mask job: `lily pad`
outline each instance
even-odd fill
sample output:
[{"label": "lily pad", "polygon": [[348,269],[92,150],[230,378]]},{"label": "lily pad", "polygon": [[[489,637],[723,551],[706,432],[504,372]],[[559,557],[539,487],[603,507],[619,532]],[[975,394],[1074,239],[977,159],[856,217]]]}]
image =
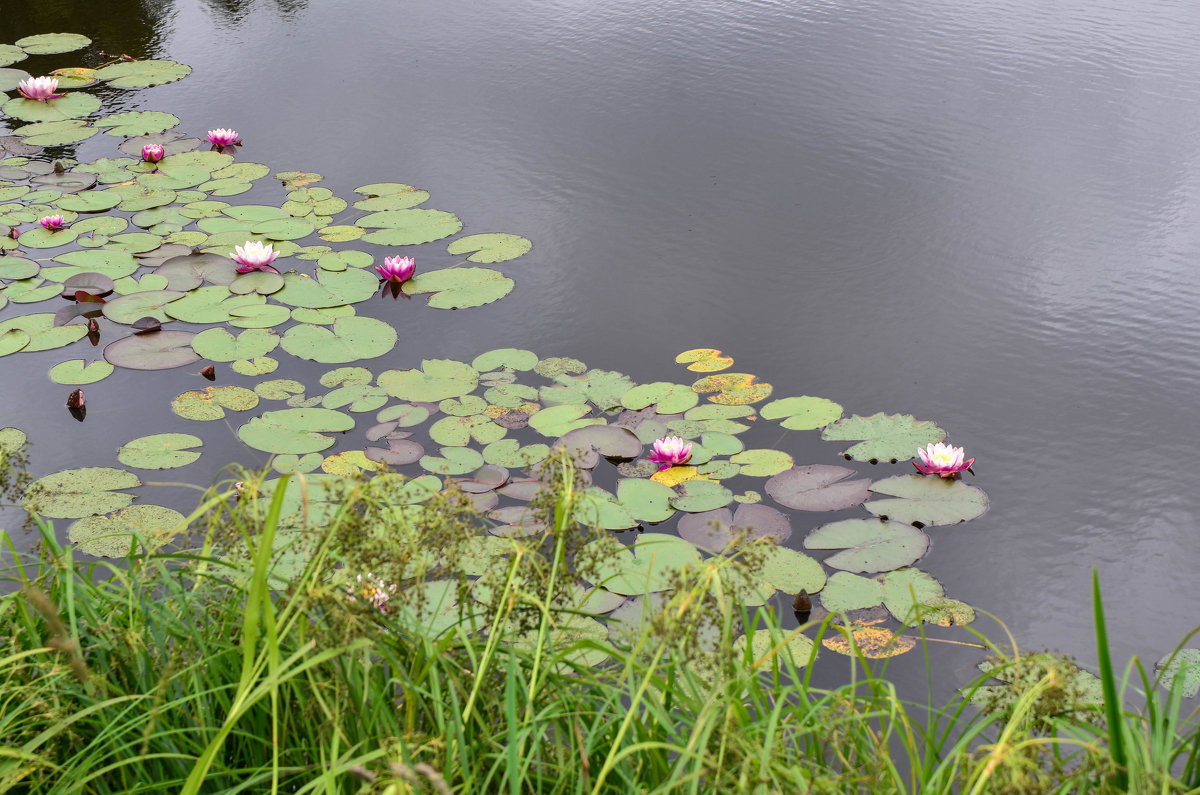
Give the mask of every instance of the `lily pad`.
[{"label": "lily pad", "polygon": [[182,393],[173,400],[171,406],[173,412],[186,419],[198,421],[208,421],[222,419],[225,415],[225,409],[238,412],[250,410],[258,406],[259,398],[257,392],[238,386],[222,386],[220,387],[208,387],[202,390]]},{"label": "lily pad", "polygon": [[442,447],[440,451],[441,457],[427,455],[420,459],[420,465],[427,471],[435,474],[450,475],[463,475],[474,471],[485,463],[481,454],[473,449],[462,447]]},{"label": "lily pad", "polygon": [[[176,331],[161,331],[146,335],[137,335],[121,339],[109,344],[104,350],[104,358],[112,364],[129,369],[146,370],[169,369],[186,365],[199,361],[200,357],[191,349],[191,343],[196,335],[190,332]],[[78,325],[64,328],[77,328],[86,336],[86,328]]]},{"label": "lily pad", "polygon": [[635,434],[623,427],[612,425],[592,425],[570,431],[561,437],[559,444],[566,448],[588,452],[594,450],[606,458],[620,460],[632,460],[641,455],[643,448],[642,443]]},{"label": "lily pad", "polygon": [[0,323],[0,339],[9,331],[18,330],[29,336],[29,342],[20,349],[26,352],[34,352],[54,349],[71,344],[87,335],[86,326],[79,324],[64,326],[54,326],[55,315],[51,313],[38,313],[13,317]]},{"label": "lily pad", "polygon": [[138,61],[122,62],[103,67],[96,71],[96,78],[107,81],[110,86],[121,88],[141,88],[166,84],[177,81],[191,73],[191,67],[170,60],[156,59]]},{"label": "lily pad", "polygon": [[655,523],[665,521],[676,512],[669,502],[676,496],[671,488],[650,480],[625,478],[618,481],[617,492],[617,500],[630,511],[633,517],[644,522]]},{"label": "lily pad", "polygon": [[139,266],[137,260],[126,251],[82,250],[68,252],[55,257],[54,261],[63,263],[63,267],[43,267],[41,275],[52,281],[65,282],[70,278],[81,274],[96,273],[115,279],[123,278],[136,272]]},{"label": "lily pad", "polygon": [[83,385],[97,382],[105,378],[114,371],[113,365],[106,361],[94,361],[86,364],[84,359],[73,359],[56,364],[49,372],[50,379],[56,383],[67,385]]},{"label": "lily pad", "polygon": [[638,595],[665,590],[675,581],[682,567],[699,564],[701,558],[699,552],[692,544],[678,537],[659,533],[642,533],[631,547],[625,547],[611,538],[602,538],[588,543],[578,553],[595,584],[615,593],[625,595]]},{"label": "lily pad", "polygon": [[69,531],[69,539],[79,552],[99,557],[117,558],[126,556],[130,553],[134,539],[148,539],[161,536],[183,525],[186,518],[177,511],[157,505],[136,505],[116,512],[111,516],[92,516],[81,519],[73,524]]},{"label": "lily pad", "polygon": [[693,383],[692,390],[702,394],[710,394],[709,401],[722,405],[749,405],[765,399],[770,396],[773,389],[772,385],[758,381],[756,375],[741,373],[722,373],[702,378]]},{"label": "lily pad", "polygon": [[805,549],[842,549],[825,560],[826,565],[847,571],[869,573],[889,571],[910,565],[923,556],[929,548],[929,538],[924,532],[910,525],[875,519],[848,519],[815,528],[804,540]]},{"label": "lily pad", "polygon": [[30,278],[37,275],[41,265],[33,260],[10,255],[8,256],[0,256],[0,279],[9,280],[16,280]]},{"label": "lily pad", "polygon": [[25,60],[28,56],[26,52],[21,48],[11,44],[0,44],[0,66],[7,66]]},{"label": "lily pad", "polygon": [[284,288],[273,295],[275,299],[287,306],[309,308],[326,308],[361,302],[372,297],[378,289],[379,282],[376,275],[359,269],[348,269],[344,271],[319,270],[315,279],[296,273],[284,274]]},{"label": "lily pad", "polygon": [[243,331],[235,337],[223,328],[212,328],[198,333],[192,343],[193,349],[201,356],[216,362],[231,362],[241,359],[250,359],[268,354],[278,346],[280,341],[279,336],[272,330],[254,329]]},{"label": "lily pad", "polygon": [[922,621],[943,626],[971,624],[975,617],[974,609],[959,600],[945,598],[942,584],[928,574],[916,569],[902,569],[887,573],[883,579],[883,603],[896,620],[904,624],[916,622],[918,615]]},{"label": "lily pad", "polygon": [[887,461],[894,462],[912,459],[919,448],[945,439],[945,431],[931,421],[919,421],[910,415],[888,415],[879,413],[866,417],[856,415],[841,420],[827,427],[822,434],[822,440],[830,441],[864,440],[841,453],[848,458],[860,461]]},{"label": "lily pad", "polygon": [[841,405],[823,398],[806,396],[779,399],[762,406],[760,414],[764,419],[783,419],[781,426],[793,430],[811,430],[824,427],[842,417],[843,409]]},{"label": "lily pad", "polygon": [[1192,648],[1184,648],[1165,656],[1155,663],[1155,668],[1160,684],[1164,687],[1170,689],[1178,678],[1182,677],[1180,684],[1180,693],[1185,698],[1194,698],[1200,691],[1200,649]]},{"label": "lily pad", "polygon": [[170,318],[163,307],[187,294],[183,292],[168,290],[138,292],[116,298],[102,305],[103,314],[111,321],[128,325],[144,317],[153,317],[161,323],[169,322]]},{"label": "lily pad", "polygon": [[988,509],[987,495],[981,490],[956,480],[922,475],[899,475],[875,482],[871,487],[872,493],[890,495],[894,499],[873,499],[863,506],[876,516],[883,516],[894,521],[927,525],[950,525],[976,518]]},{"label": "lily pad", "polygon": [[505,428],[493,422],[490,418],[480,415],[474,416],[448,416],[437,421],[429,429],[429,435],[434,442],[447,447],[456,447],[465,446],[473,439],[482,446],[501,439],[507,432]]},{"label": "lily pad", "polygon": [[865,609],[880,605],[883,601],[883,584],[876,578],[865,577],[839,570],[831,575],[820,596],[823,607],[831,613],[842,613]]},{"label": "lily pad", "polygon": [[22,137],[24,143],[35,146],[61,146],[80,142],[93,136],[99,132],[96,128],[89,126],[86,121],[75,119],[43,122],[24,125],[15,129],[14,133]]},{"label": "lily pad", "polygon": [[182,297],[166,305],[164,309],[169,316],[187,323],[210,324],[228,322],[234,318],[233,311],[265,303],[266,297],[257,294],[241,295],[232,295],[226,286],[214,285],[193,289]]},{"label": "lily pad", "polygon": [[0,108],[3,113],[15,119],[28,122],[56,122],[73,119],[78,119],[93,113],[100,108],[100,99],[94,96],[82,93],[74,93],[44,102],[20,97],[8,100]]},{"label": "lily pad", "polygon": [[17,40],[14,44],[29,54],[40,55],[66,53],[81,49],[89,45],[92,41],[84,35],[73,33],[47,33],[27,36]]},{"label": "lily pad", "polygon": [[284,350],[299,358],[326,363],[343,363],[378,357],[391,351],[398,339],[396,329],[386,322],[368,317],[351,316],[336,319],[331,328],[307,324],[300,324],[292,327],[283,335],[281,344]]},{"label": "lily pad", "polygon": [[18,352],[28,346],[31,340],[30,334],[22,330],[14,328],[0,331],[0,356],[4,356]]},{"label": "lily pad", "polygon": [[489,464],[514,468],[530,467],[544,460],[549,453],[549,447],[544,444],[534,444],[522,446],[514,439],[502,439],[487,445],[483,450],[482,454],[484,461]]},{"label": "lily pad", "polygon": [[517,371],[526,371],[531,370],[538,364],[539,358],[534,352],[522,349],[505,348],[491,351],[481,354],[474,359],[471,366],[482,373],[503,369]]},{"label": "lily pad", "polygon": [[638,410],[655,405],[657,414],[678,414],[693,408],[699,402],[699,396],[691,387],[667,382],[654,382],[635,387],[624,394],[621,399],[621,404],[628,409]]},{"label": "lily pad", "polygon": [[445,211],[428,209],[404,209],[371,213],[359,219],[355,225],[368,229],[380,229],[366,235],[364,239],[372,243],[385,246],[400,246],[421,244],[449,237],[462,229],[462,223],[456,215]]},{"label": "lily pad", "polygon": [[339,411],[323,408],[293,408],[266,412],[262,416],[252,419],[237,431],[242,441],[254,448],[269,453],[288,453],[300,455],[324,450],[333,445],[336,440],[324,434],[348,431],[354,427],[354,421],[350,416]]},{"label": "lily pad", "polygon": [[602,418],[588,417],[592,410],[587,404],[573,404],[548,407],[537,412],[529,418],[529,426],[544,436],[555,438],[563,436],[571,431],[593,425],[602,425],[606,423]]},{"label": "lily pad", "polygon": [[757,477],[770,477],[779,474],[792,467],[793,460],[790,455],[782,451],[766,449],[754,449],[744,451],[731,456],[730,462],[739,466],[741,475]]},{"label": "lily pad", "polygon": [[127,138],[163,132],[172,128],[179,124],[180,119],[172,114],[159,111],[129,111],[108,116],[93,122],[94,126],[102,128],[112,128],[105,131],[109,135]]},{"label": "lily pad", "polygon": [[716,553],[724,552],[735,539],[742,537],[750,541],[771,537],[777,544],[782,544],[790,537],[792,530],[790,522],[784,514],[766,506],[747,504],[741,504],[735,513],[724,507],[708,511],[689,514],[680,518],[678,525],[678,531],[680,535],[698,546]]},{"label": "lily pad", "polygon": [[679,487],[679,495],[671,503],[676,509],[692,513],[698,513],[712,510],[726,506],[732,501],[733,495],[732,491],[713,481],[696,479],[684,482]]},{"label": "lily pad", "polygon": [[515,286],[513,281],[497,271],[484,268],[454,268],[420,273],[403,284],[403,291],[409,295],[432,294],[429,300],[429,306],[438,309],[455,309],[481,306],[496,301],[510,293]]},{"label": "lily pad", "polygon": [[61,471],[35,480],[27,490],[22,504],[25,509],[49,518],[78,518],[105,513],[127,507],[135,497],[119,490],[142,486],[137,476],[126,470],[104,467],[87,467]]},{"label": "lily pad", "polygon": [[860,504],[867,499],[871,483],[868,479],[845,480],[856,473],[850,468],[822,465],[811,465],[792,468],[773,477],[765,483],[766,493],[781,504],[792,509],[810,511],[825,511],[840,510]]},{"label": "lily pad", "polygon": [[377,383],[391,395],[401,400],[416,402],[436,402],[444,399],[458,397],[473,392],[478,384],[479,374],[475,369],[464,363],[446,359],[429,359],[422,361],[422,369],[400,370],[388,370],[378,376]]},{"label": "lily pad", "polygon": [[501,233],[487,233],[466,236],[450,243],[447,248],[449,254],[460,255],[472,252],[467,259],[472,262],[485,263],[493,263],[515,259],[527,253],[532,247],[532,243],[527,239],[517,235]]},{"label": "lily pad", "polygon": [[675,362],[688,365],[687,369],[694,372],[715,372],[727,369],[733,365],[735,359],[723,355],[720,350],[699,348],[683,352],[676,357]]},{"label": "lily pad", "polygon": [[123,445],[118,452],[118,459],[123,465],[143,469],[167,469],[180,467],[192,463],[200,457],[201,452],[188,449],[202,446],[202,440],[194,435],[179,433],[164,433],[139,437]]}]

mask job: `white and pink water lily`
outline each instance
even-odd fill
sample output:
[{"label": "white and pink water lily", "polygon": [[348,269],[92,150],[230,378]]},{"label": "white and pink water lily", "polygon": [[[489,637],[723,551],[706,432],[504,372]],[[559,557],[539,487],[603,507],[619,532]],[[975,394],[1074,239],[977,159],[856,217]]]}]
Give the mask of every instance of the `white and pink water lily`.
[{"label": "white and pink water lily", "polygon": [[38,222],[42,227],[49,231],[59,231],[65,228],[66,224],[66,220],[64,216],[58,214],[41,217]]},{"label": "white and pink water lily", "polygon": [[957,447],[939,442],[935,444],[929,444],[924,448],[918,448],[917,452],[920,462],[914,461],[914,466],[921,472],[925,474],[935,474],[945,478],[952,477],[970,468],[976,458],[964,460],[965,456],[964,448]]},{"label": "white and pink water lily", "polygon": [[411,257],[392,256],[384,258],[384,264],[380,266],[375,266],[382,279],[390,282],[401,283],[410,279],[415,271],[415,259]]},{"label": "white and pink water lily", "polygon": [[247,273],[258,271],[273,273],[280,272],[269,264],[279,256],[270,243],[265,244],[260,241],[248,241],[242,246],[235,246],[235,251],[232,257],[241,267],[236,268],[238,273]]},{"label": "white and pink water lily", "polygon": [[208,141],[215,146],[222,147],[237,145],[241,145],[241,140],[236,131],[232,129],[222,128],[218,128],[207,132]]},{"label": "white and pink water lily", "polygon": [[659,471],[678,465],[686,463],[691,457],[692,444],[677,436],[669,436],[654,440],[652,452],[646,457],[649,461],[662,464]]},{"label": "white and pink water lily", "polygon": [[165,157],[165,148],[160,144],[146,144],[142,150],[142,161],[149,163],[158,163]]},{"label": "white and pink water lily", "polygon": [[49,100],[65,96],[65,94],[56,93],[58,82],[57,78],[45,77],[31,78],[18,82],[18,92],[27,99],[45,102]]}]

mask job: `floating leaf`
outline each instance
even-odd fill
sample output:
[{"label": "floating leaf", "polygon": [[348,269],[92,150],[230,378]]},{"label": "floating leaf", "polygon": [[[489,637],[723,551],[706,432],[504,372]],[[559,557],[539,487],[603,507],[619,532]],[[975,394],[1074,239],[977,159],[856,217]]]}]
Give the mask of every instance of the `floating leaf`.
[{"label": "floating leaf", "polygon": [[324,363],[344,363],[381,356],[392,350],[398,339],[396,330],[389,324],[374,318],[353,316],[336,319],[331,328],[307,324],[300,324],[292,327],[283,335],[281,343],[284,350],[296,357]]},{"label": "floating leaf", "polygon": [[[813,651],[814,645],[812,639],[796,631],[787,633],[776,629],[761,629],[754,632],[749,638],[745,635],[739,637],[734,641],[733,650],[740,660],[744,657],[747,644],[749,643],[751,664],[752,668],[765,667],[786,670],[793,666],[797,668],[806,666],[814,657]],[[779,657],[786,657],[785,662],[780,662]]]},{"label": "floating leaf", "polygon": [[1200,691],[1200,649],[1192,648],[1183,648],[1165,656],[1155,663],[1155,670],[1160,684],[1170,690],[1181,676],[1182,678],[1179,691],[1184,698],[1194,698]]},{"label": "floating leaf", "polygon": [[708,511],[727,506],[734,496],[731,491],[718,483],[707,480],[690,480],[679,485],[679,496],[672,500],[672,505],[678,510],[695,513]]},{"label": "floating leaf", "polygon": [[191,70],[189,66],[169,60],[157,59],[122,62],[103,67],[96,71],[96,78],[107,81],[109,86],[121,88],[141,88],[166,84],[177,81],[190,74]]},{"label": "floating leaf", "polygon": [[77,551],[99,557],[125,557],[131,552],[133,538],[147,539],[160,537],[185,524],[185,517],[177,511],[157,505],[137,505],[118,511],[111,516],[93,516],[81,519],[73,524],[69,531],[69,539],[76,547]]},{"label": "floating leaf", "polygon": [[401,400],[420,402],[433,402],[469,394],[477,387],[479,376],[478,372],[468,365],[457,361],[444,359],[427,359],[422,362],[422,369],[402,370],[388,370],[378,376],[377,383],[391,395]]},{"label": "floating leaf", "polygon": [[623,427],[612,425],[593,425],[569,431],[560,438],[559,444],[565,448],[588,452],[594,450],[606,458],[621,460],[633,460],[642,454],[643,445],[634,433]]},{"label": "floating leaf", "polygon": [[610,538],[603,538],[587,543],[578,554],[579,558],[587,563],[586,568],[594,573],[595,584],[622,595],[637,595],[666,590],[678,576],[680,568],[700,563],[700,553],[691,543],[674,536],[657,533],[644,533],[628,548]]},{"label": "floating leaf", "polygon": [[425,209],[404,209],[371,213],[359,219],[356,225],[364,228],[382,230],[367,234],[364,239],[375,244],[386,246],[396,246],[413,245],[435,241],[454,234],[461,230],[462,224],[458,217],[452,213],[439,210]]},{"label": "floating leaf", "polygon": [[763,449],[756,449],[742,452],[731,456],[730,462],[739,465],[741,474],[756,477],[768,477],[776,475],[792,467],[793,461],[790,455],[782,451]]},{"label": "floating leaf", "polygon": [[324,462],[320,453],[311,453],[301,457],[291,454],[276,455],[272,461],[272,468],[282,474],[312,472]]},{"label": "floating leaf", "polygon": [[18,352],[26,347],[30,344],[31,338],[30,334],[20,329],[8,329],[0,331],[0,356],[3,356]]},{"label": "floating leaf", "polygon": [[502,439],[487,445],[483,450],[482,454],[484,461],[489,464],[514,468],[530,467],[544,460],[549,453],[549,446],[542,444],[533,444],[521,447],[516,439]]},{"label": "floating leaf", "polygon": [[102,128],[109,128],[106,133],[114,136],[127,138],[163,132],[172,128],[179,124],[180,119],[172,114],[159,111],[131,111],[108,116],[94,122],[94,126]]},{"label": "floating leaf", "polygon": [[230,362],[240,359],[250,359],[268,354],[279,345],[279,336],[271,330],[254,329],[243,331],[235,337],[223,328],[214,328],[198,333],[192,343],[193,349],[201,356],[216,362]]},{"label": "floating leaf", "polygon": [[258,405],[259,397],[256,392],[239,386],[224,386],[220,387],[207,387],[203,390],[186,392],[177,396],[171,403],[172,411],[183,418],[198,421],[208,421],[222,419],[225,415],[225,408],[234,411],[245,411],[253,409]]},{"label": "floating leaf", "polygon": [[840,654],[855,657],[860,656],[870,659],[878,659],[891,657],[908,652],[915,646],[915,639],[897,634],[888,629],[855,623],[851,623],[844,630],[849,637],[838,635],[830,635],[821,642],[825,647]]},{"label": "floating leaf", "polygon": [[831,613],[851,612],[877,606],[883,603],[883,584],[878,579],[866,577],[841,571],[832,574],[821,594],[822,606]]},{"label": "floating leaf", "polygon": [[522,349],[505,348],[487,352],[476,357],[472,363],[472,367],[482,373],[503,369],[517,371],[527,371],[533,369],[538,363],[538,357],[534,352]]},{"label": "floating leaf", "polygon": [[591,407],[585,404],[574,404],[549,407],[541,410],[530,417],[528,425],[544,436],[555,438],[563,436],[571,431],[588,426],[605,424],[602,418],[587,417],[591,412]]},{"label": "floating leaf", "polygon": [[114,369],[113,365],[106,361],[95,361],[86,364],[84,359],[75,359],[62,362],[52,367],[49,373],[50,379],[56,383],[67,385],[83,385],[97,382],[105,378],[112,373]]},{"label": "floating leaf", "polygon": [[30,278],[36,276],[41,266],[32,260],[17,256],[10,255],[0,257],[0,279],[9,280],[16,280]]},{"label": "floating leaf", "polygon": [[917,421],[912,415],[889,415],[878,413],[868,417],[856,415],[841,420],[827,427],[822,434],[822,439],[828,441],[863,440],[842,453],[848,458],[860,461],[886,461],[897,462],[915,457],[917,448],[945,439],[945,432],[931,421]]},{"label": "floating leaf", "polygon": [[262,398],[276,400],[284,400],[294,395],[302,395],[306,392],[303,384],[297,381],[289,379],[277,379],[258,383],[253,390]]},{"label": "floating leaf", "polygon": [[194,435],[179,433],[162,433],[137,438],[123,445],[118,452],[118,459],[123,465],[144,469],[169,469],[187,465],[198,459],[202,453],[189,449],[202,445],[202,440]]},{"label": "floating leaf", "polygon": [[376,275],[359,269],[350,269],[343,271],[319,270],[315,279],[296,273],[285,273],[283,289],[274,294],[275,299],[284,304],[295,307],[314,308],[323,308],[355,303],[366,300],[375,294],[379,283]]},{"label": "floating leaf", "polygon": [[265,303],[265,297],[257,294],[243,295],[233,295],[226,286],[215,285],[194,289],[164,307],[165,312],[171,317],[188,323],[211,324],[227,322],[233,319],[233,311],[260,304]]},{"label": "floating leaf", "polygon": [[892,495],[896,499],[874,499],[863,506],[873,514],[886,517],[894,521],[927,525],[950,525],[976,518],[988,509],[987,495],[981,490],[954,479],[916,475],[900,475],[877,481],[871,486],[871,491],[878,494]]},{"label": "floating leaf", "polygon": [[320,257],[318,261],[318,267],[325,270],[336,271],[345,271],[348,267],[361,268],[369,268],[375,260],[369,253],[351,250],[330,253]]},{"label": "floating leaf", "polygon": [[92,42],[89,38],[80,34],[70,33],[47,33],[27,36],[17,40],[15,44],[27,53],[36,55],[68,53],[87,46]]},{"label": "floating leaf", "polygon": [[784,506],[798,510],[815,511],[841,510],[861,503],[867,498],[871,483],[868,479],[844,480],[856,473],[850,468],[822,465],[812,465],[792,468],[769,479],[765,486],[767,494]]},{"label": "floating leaf", "polygon": [[654,405],[658,414],[678,414],[695,407],[699,400],[699,396],[691,387],[667,382],[654,382],[635,387],[627,391],[621,398],[621,404],[628,409],[638,410]]},{"label": "floating leaf", "polygon": [[365,384],[348,384],[326,394],[322,400],[322,405],[328,408],[338,408],[347,407],[355,413],[373,411],[386,404],[388,397],[386,393],[382,388]]},{"label": "floating leaf", "polygon": [[98,110],[101,104],[99,98],[89,94],[75,93],[46,101],[32,100],[21,97],[9,100],[0,107],[0,111],[13,118],[28,122],[56,122],[73,119],[78,119],[91,114]]},{"label": "floating leaf", "polygon": [[338,411],[324,408],[292,408],[265,412],[262,416],[252,419],[238,430],[238,436],[247,444],[256,449],[270,453],[304,454],[322,451],[333,445],[336,439],[324,434],[348,431],[354,427],[354,421],[350,416]]},{"label": "floating leaf", "polygon": [[943,626],[971,624],[975,617],[974,609],[960,601],[946,598],[941,584],[927,573],[914,569],[902,569],[887,573],[883,579],[883,603],[895,619],[905,624],[916,622],[918,615],[922,621]]},{"label": "floating leaf", "polygon": [[[87,328],[81,324],[62,326],[54,326],[55,317],[54,313],[38,313],[13,317],[0,323],[0,340],[9,331],[18,330],[28,335],[29,342],[17,350],[28,352],[34,352],[54,349],[73,343],[87,335]],[[8,340],[7,344],[10,348],[15,343]],[[9,335],[9,340],[13,340],[13,335]]]},{"label": "floating leaf", "polygon": [[454,268],[419,273],[403,284],[403,291],[408,295],[432,294],[429,300],[429,306],[438,309],[454,309],[480,306],[496,301],[512,291],[515,283],[497,271],[484,268]]},{"label": "floating leaf", "polygon": [[103,313],[109,320],[128,325],[146,317],[152,317],[160,323],[168,322],[169,318],[164,308],[168,304],[185,296],[185,292],[168,290],[138,292],[116,298],[102,306]]},{"label": "floating leaf", "polygon": [[655,523],[664,521],[674,514],[675,510],[669,503],[675,496],[672,489],[662,484],[649,480],[624,478],[618,481],[617,492],[617,500],[630,511],[633,517],[644,522]]},{"label": "floating leaf", "polygon": [[53,259],[66,267],[43,267],[41,275],[52,281],[64,282],[71,277],[88,273],[97,273],[115,279],[123,278],[136,272],[139,266],[137,260],[127,252],[94,250],[90,251],[72,251],[57,256]]},{"label": "floating leaf", "polygon": [[733,358],[724,356],[716,349],[706,349],[700,348],[687,351],[678,355],[675,360],[678,363],[688,364],[687,369],[696,372],[714,372],[724,370],[730,367],[734,362]]},{"label": "floating leaf", "polygon": [[25,509],[49,518],[78,518],[105,513],[123,508],[133,502],[134,496],[118,490],[140,486],[141,482],[136,475],[126,470],[103,467],[87,467],[61,471],[35,480],[27,490],[22,504]]},{"label": "floating leaf", "polygon": [[479,443],[485,445],[498,440],[506,434],[506,429],[495,423],[489,418],[481,415],[463,417],[451,416],[440,419],[429,428],[430,438],[437,443],[449,447],[465,446],[473,439]]},{"label": "floating leaf", "polygon": [[560,375],[586,372],[587,367],[583,362],[576,359],[563,357],[550,357],[540,361],[534,368],[534,372],[548,378],[554,378]]},{"label": "floating leaf", "polygon": [[[146,370],[169,369],[194,363],[201,359],[191,348],[191,343],[196,335],[190,332],[176,331],[162,331],[151,334],[127,337],[109,344],[104,350],[104,358],[112,364],[129,369]],[[78,328],[86,334],[86,329],[80,326],[66,328]]]},{"label": "floating leaf", "polygon": [[88,126],[86,122],[77,119],[43,122],[25,125],[13,131],[21,137],[26,144],[37,146],[57,146],[78,143],[91,137],[99,132],[96,128]]},{"label": "floating leaf", "polygon": [[264,357],[254,357],[250,359],[239,359],[231,363],[231,368],[235,373],[251,377],[268,374],[273,372],[278,369],[279,361],[271,357],[262,356]]},{"label": "floating leaf", "polygon": [[441,457],[425,456],[420,459],[420,464],[425,470],[435,474],[450,475],[463,475],[474,471],[484,464],[484,460],[481,454],[472,449],[464,447],[444,447],[440,449]]},{"label": "floating leaf", "polygon": [[[24,60],[28,57],[25,51],[21,48],[11,44],[0,44],[0,66],[7,66]],[[4,89],[0,85],[0,90],[12,90],[10,89]]]},{"label": "floating leaf", "polygon": [[802,396],[776,400],[764,405],[759,414],[765,419],[783,419],[782,426],[792,430],[811,430],[824,427],[837,420],[842,416],[842,406],[824,398]]},{"label": "floating leaf", "polygon": [[515,259],[527,253],[532,247],[532,243],[527,239],[517,235],[501,233],[487,233],[472,235],[457,239],[448,245],[447,252],[453,255],[460,255],[473,252],[467,259],[472,262],[485,263],[493,263]]},{"label": "floating leaf", "polygon": [[362,451],[352,450],[328,456],[322,460],[321,467],[326,473],[348,477],[355,477],[364,472],[376,472],[382,468],[380,464],[366,457]]},{"label": "floating leaf", "polygon": [[700,547],[718,553],[723,552],[737,537],[752,541],[765,538],[773,539],[776,544],[782,544],[790,537],[792,530],[789,519],[783,514],[765,505],[739,505],[736,513],[724,508],[690,514],[679,519],[678,534]]},{"label": "floating leaf", "polygon": [[825,560],[826,565],[847,571],[872,573],[888,571],[910,565],[923,556],[929,548],[929,538],[924,532],[910,525],[874,519],[847,519],[822,526],[809,533],[804,542],[805,549],[842,549]]}]

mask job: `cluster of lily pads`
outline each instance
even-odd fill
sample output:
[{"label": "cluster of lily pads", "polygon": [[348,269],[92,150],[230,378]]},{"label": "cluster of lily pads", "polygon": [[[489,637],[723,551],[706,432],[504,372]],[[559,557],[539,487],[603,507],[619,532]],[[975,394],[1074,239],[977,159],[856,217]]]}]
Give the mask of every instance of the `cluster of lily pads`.
[{"label": "cluster of lily pads", "polygon": [[[914,565],[931,546],[926,528],[970,520],[987,510],[984,492],[957,479],[906,472],[872,480],[848,466],[797,462],[787,451],[743,442],[749,430],[766,422],[845,444],[841,454],[851,462],[897,463],[945,440],[943,429],[908,415],[844,416],[841,405],[817,396],[772,397],[773,387],[750,374],[728,372],[734,361],[715,349],[688,350],[677,358],[695,380],[636,383],[622,373],[518,349],[493,350],[466,362],[431,358],[415,369],[370,369],[349,364],[385,355],[398,338],[389,322],[357,315],[354,306],[381,291],[429,296],[429,307],[477,307],[505,296],[514,283],[497,270],[465,265],[509,261],[530,251],[530,241],[512,234],[477,234],[455,239],[446,250],[467,260],[449,268],[413,272],[410,258],[387,257],[381,267],[365,245],[392,248],[432,242],[458,234],[463,224],[452,212],[419,208],[430,194],[401,182],[359,186],[354,206],[317,185],[321,175],[295,171],[276,173],[288,193],[281,205],[229,203],[271,172],[266,165],[236,161],[230,144],[206,145],[175,130],[177,117],[147,110],[97,117],[100,102],[89,87],[136,88],[180,80],[190,69],[174,62],[123,60],[100,67],[56,69],[43,97],[15,96],[0,107],[15,127],[0,147],[0,308],[54,301],[54,310],[8,316],[0,322],[0,356],[56,349],[117,334],[98,359],[68,358],[49,369],[53,382],[78,386],[102,380],[118,367],[148,371],[210,362],[255,379],[275,373],[279,352],[334,366],[313,385],[284,377],[184,392],[171,401],[174,413],[198,427],[233,428],[243,444],[264,453],[277,473],[310,473],[304,498],[293,481],[285,503],[290,526],[316,522],[335,505],[336,482],[343,477],[392,469],[409,476],[401,503],[420,504],[453,482],[493,521],[493,538],[522,537],[543,531],[527,505],[537,488],[537,467],[556,445],[572,450],[589,483],[576,519],[591,528],[641,531],[629,545],[604,537],[601,611],[629,611],[669,586],[672,571],[726,552],[749,537],[776,540],[740,592],[745,605],[763,604],[777,593],[817,595],[828,611],[869,611],[857,634],[861,648],[886,655],[906,650],[905,640],[869,623],[888,615],[901,622],[919,619],[944,625],[968,623],[975,613]],[[122,467],[87,467],[49,474],[30,485],[25,504],[50,519],[73,519],[68,535],[83,553],[117,556],[129,553],[131,532],[144,539],[174,529],[184,518],[171,508],[134,502],[143,478],[131,470],[175,469],[198,460],[203,441],[197,434],[165,431],[129,440],[116,454]],[[0,46],[0,65],[87,46],[85,37],[51,33]],[[101,132],[121,139],[118,157],[85,162],[38,159],[41,147],[77,144]],[[830,554],[820,561],[786,545],[797,517],[864,509],[806,530],[803,549]],[[10,92],[34,77],[20,69],[0,68],[0,91]],[[19,449],[25,434],[4,428],[0,448]],[[961,455],[939,446],[937,455],[962,465]],[[665,458],[661,444],[676,436],[679,448]],[[242,263],[248,251],[272,268]],[[483,556],[503,554],[503,545],[485,546]]]}]

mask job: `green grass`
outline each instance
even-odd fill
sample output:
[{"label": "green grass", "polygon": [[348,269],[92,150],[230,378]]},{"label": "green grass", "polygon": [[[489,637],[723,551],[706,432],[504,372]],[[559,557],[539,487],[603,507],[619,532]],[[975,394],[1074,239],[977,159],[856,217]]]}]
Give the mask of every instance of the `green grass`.
[{"label": "green grass", "polygon": [[[43,522],[39,551],[23,558],[10,545],[12,590],[0,597],[0,791],[39,793],[574,793],[1200,793],[1200,723],[1184,710],[1179,684],[1161,690],[1134,659],[1119,679],[1108,656],[1098,582],[1094,596],[1103,703],[1078,692],[1070,663],[1050,656],[991,653],[1008,686],[984,675],[945,704],[909,701],[868,660],[851,658],[846,684],[829,689],[812,685],[810,659],[793,659],[770,611],[744,612],[728,597],[720,563],[681,578],[667,603],[621,644],[585,631],[580,615],[563,597],[573,585],[582,530],[569,520],[577,493],[569,466],[561,466],[541,505],[548,522],[543,536],[518,542],[489,574],[492,590],[486,607],[441,616],[418,583],[434,577],[457,583],[464,606],[469,581],[428,550],[459,556],[480,530],[475,515],[452,499],[398,511],[393,496],[360,482],[330,501],[320,526],[305,534],[284,523],[284,490],[260,501],[248,474],[241,499],[214,490],[190,518],[194,549],[181,551],[180,538],[113,564],[77,562]],[[351,595],[353,572],[370,571],[401,585],[382,612]],[[765,654],[734,650],[737,635],[767,627],[776,642]],[[301,539],[305,555],[279,580],[279,538]],[[819,640],[841,629],[829,620],[806,631]]]}]

